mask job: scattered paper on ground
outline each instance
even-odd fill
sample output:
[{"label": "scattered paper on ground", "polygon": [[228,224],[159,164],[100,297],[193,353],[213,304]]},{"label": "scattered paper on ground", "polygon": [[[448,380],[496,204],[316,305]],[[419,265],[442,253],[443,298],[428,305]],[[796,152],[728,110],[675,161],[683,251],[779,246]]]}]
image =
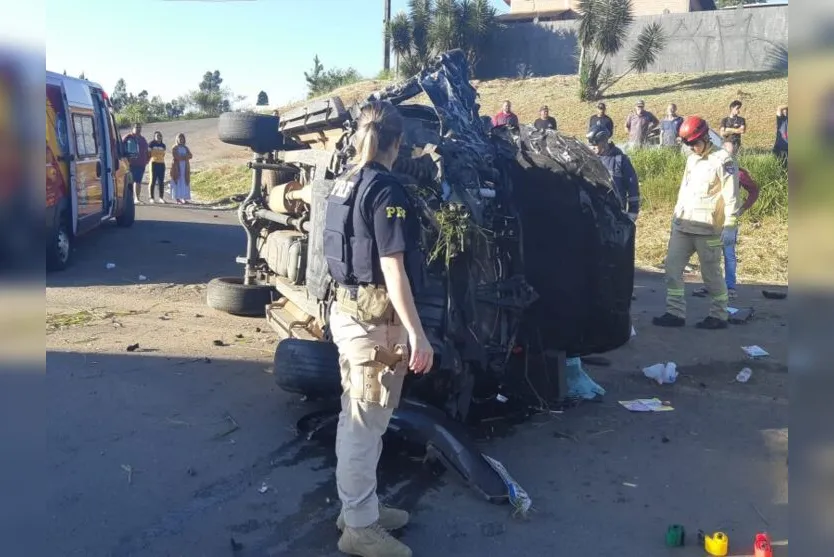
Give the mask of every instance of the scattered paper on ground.
[{"label": "scattered paper on ground", "polygon": [[769,353],[759,346],[757,345],[753,345],[751,346],[742,346],[742,348],[748,356],[755,358],[769,356]]},{"label": "scattered paper on ground", "polygon": [[623,401],[619,401],[619,404],[630,411],[635,412],[662,412],[675,410],[672,406],[665,404],[659,398],[653,398],[649,399],[638,399]]}]

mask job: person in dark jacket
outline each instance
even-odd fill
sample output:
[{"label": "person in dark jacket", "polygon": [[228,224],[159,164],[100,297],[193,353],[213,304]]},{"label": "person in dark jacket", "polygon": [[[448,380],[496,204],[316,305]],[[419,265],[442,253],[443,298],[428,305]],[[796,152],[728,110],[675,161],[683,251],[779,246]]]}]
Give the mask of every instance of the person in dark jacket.
[{"label": "person in dark jacket", "polygon": [[639,213],[640,198],[638,177],[629,157],[610,141],[611,135],[607,127],[602,124],[597,124],[587,134],[588,142],[599,157],[610,173],[617,192],[623,204],[623,208],[628,214],[632,221],[636,221]]},{"label": "person in dark jacket", "polygon": [[773,148],[773,152],[783,165],[787,165],[788,149],[788,104],[781,105],[777,108],[776,125],[776,138]]},{"label": "person in dark jacket", "polygon": [[594,128],[597,124],[602,123],[609,131],[611,137],[613,137],[614,131],[614,122],[606,113],[606,106],[604,102],[599,102],[597,105],[597,114],[590,117],[588,131]]}]

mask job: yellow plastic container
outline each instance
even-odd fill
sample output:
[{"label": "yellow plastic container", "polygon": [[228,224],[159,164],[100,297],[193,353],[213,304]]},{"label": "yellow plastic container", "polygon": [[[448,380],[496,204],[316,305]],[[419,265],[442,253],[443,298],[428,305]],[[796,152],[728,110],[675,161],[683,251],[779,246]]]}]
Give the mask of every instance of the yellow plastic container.
[{"label": "yellow plastic container", "polygon": [[711,555],[718,557],[725,557],[728,553],[729,538],[722,532],[715,532],[714,534],[705,536],[704,541],[705,551]]}]

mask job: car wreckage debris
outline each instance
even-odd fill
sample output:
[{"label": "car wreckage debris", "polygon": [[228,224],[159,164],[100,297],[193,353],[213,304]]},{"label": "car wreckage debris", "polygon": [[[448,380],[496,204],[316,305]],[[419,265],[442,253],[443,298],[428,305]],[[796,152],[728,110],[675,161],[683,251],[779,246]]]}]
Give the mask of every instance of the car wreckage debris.
[{"label": "car wreckage debris", "polygon": [[[634,224],[626,215],[605,167],[583,143],[550,130],[494,128],[481,117],[464,52],[456,50],[442,54],[419,74],[370,95],[365,102],[386,101],[396,106],[404,120],[403,142],[392,172],[401,178],[421,220],[421,247],[427,263],[414,291],[418,313],[435,352],[435,365],[429,374],[407,376],[401,405],[394,413],[389,429],[416,439],[491,501],[510,502],[522,514],[530,510],[530,498],[500,463],[480,453],[463,425],[513,411],[528,414],[561,405],[570,395],[565,378],[565,356],[575,358],[612,351],[629,341],[632,331],[630,312],[634,273]],[[333,182],[356,152],[352,144],[363,102],[347,108],[336,98],[312,102],[283,116],[239,115],[217,124],[234,144],[253,148],[252,188],[237,212],[247,235],[243,285],[273,285],[279,299],[267,306],[266,318],[283,339],[275,356],[275,381],[288,392],[339,400],[338,358],[332,353],[326,318],[332,292],[322,247],[324,206]],[[282,184],[263,183],[263,172],[279,172]],[[422,95],[429,99],[430,106],[405,102]],[[281,138],[273,137],[272,124],[280,129]]]}]

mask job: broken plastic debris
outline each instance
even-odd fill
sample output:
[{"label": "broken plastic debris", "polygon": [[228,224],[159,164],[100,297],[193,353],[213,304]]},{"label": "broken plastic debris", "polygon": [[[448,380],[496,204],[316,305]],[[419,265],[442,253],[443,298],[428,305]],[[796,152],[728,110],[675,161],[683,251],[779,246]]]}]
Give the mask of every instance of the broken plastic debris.
[{"label": "broken plastic debris", "polygon": [[147,279],[148,278],[144,275],[139,274],[138,279],[140,281],[146,281]]},{"label": "broken plastic debris", "polygon": [[759,346],[757,345],[753,345],[749,346],[742,346],[742,350],[744,350],[747,355],[753,358],[769,356],[769,353]]},{"label": "broken plastic debris", "polygon": [[659,385],[675,383],[678,375],[675,362],[668,362],[666,363],[658,363],[643,369],[643,373],[647,378],[654,379]]},{"label": "broken plastic debris", "polygon": [[115,268],[116,266],[116,264],[114,263],[107,263],[106,265],[106,269],[111,270]]},{"label": "broken plastic debris", "polygon": [[497,400],[502,403],[506,403],[508,400],[508,398],[500,393],[496,395],[496,400]]},{"label": "broken plastic debris", "polygon": [[733,315],[739,311],[737,308],[731,307],[727,307],[727,310],[730,315]]},{"label": "broken plastic debris", "polygon": [[672,406],[667,404],[656,398],[649,399],[638,399],[623,401],[619,401],[619,404],[628,410],[634,412],[665,412],[675,410]]},{"label": "broken plastic debris", "polygon": [[637,486],[638,485],[633,483],[627,482],[623,482],[622,485],[627,487],[636,488]]},{"label": "broken plastic debris", "polygon": [[568,399],[582,399],[591,400],[597,397],[604,396],[606,392],[604,388],[596,383],[587,373],[582,366],[582,362],[580,357],[566,358],[566,381],[568,389]]},{"label": "broken plastic debris", "polygon": [[510,502],[516,511],[513,512],[526,516],[532,506],[532,500],[526,492],[509,474],[504,466],[498,461],[482,453],[482,456],[501,478],[507,487]]},{"label": "broken plastic debris", "polygon": [[738,373],[736,377],[736,381],[740,383],[745,383],[749,380],[752,375],[752,371],[749,367],[745,367]]},{"label": "broken plastic debris", "polygon": [[730,313],[728,320],[733,324],[745,324],[753,318],[754,312],[754,308],[750,307],[748,308],[740,309],[736,309],[735,312]]},{"label": "broken plastic debris", "polygon": [[633,337],[637,335],[636,331],[633,325],[632,324],[631,331],[631,335],[629,336]]},{"label": "broken plastic debris", "polygon": [[269,489],[269,487],[264,481],[258,490],[260,494],[266,493]]}]

